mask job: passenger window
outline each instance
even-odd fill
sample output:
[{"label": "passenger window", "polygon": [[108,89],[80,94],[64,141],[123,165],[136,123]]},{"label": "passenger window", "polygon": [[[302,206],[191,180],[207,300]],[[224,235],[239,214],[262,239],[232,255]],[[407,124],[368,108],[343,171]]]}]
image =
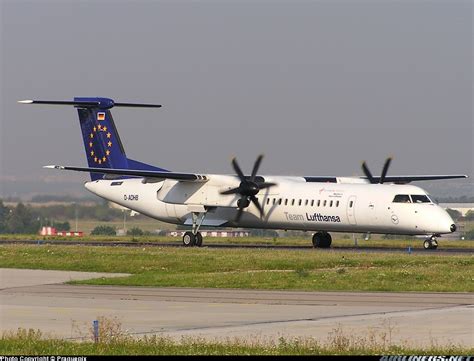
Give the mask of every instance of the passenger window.
[{"label": "passenger window", "polygon": [[323,206],[325,207],[327,203],[326,199],[325,201],[324,199]]},{"label": "passenger window", "polygon": [[284,202],[285,206],[287,206],[288,202],[288,199],[285,199],[285,204]]},{"label": "passenger window", "polygon": [[293,207],[295,203],[295,199],[292,199],[292,202],[291,204]]},{"label": "passenger window", "polygon": [[430,199],[425,195],[411,195],[412,202],[415,203],[430,203]]},{"label": "passenger window", "polygon": [[349,208],[352,208],[353,206],[353,201],[350,201],[349,206]]},{"label": "passenger window", "polygon": [[280,198],[278,202],[279,205],[283,204],[282,203],[282,199]]},{"label": "passenger window", "polygon": [[411,203],[411,201],[409,195],[396,195],[393,200],[393,203]]},{"label": "passenger window", "polygon": [[303,200],[299,199],[298,205],[301,206],[302,202],[302,201]]},{"label": "passenger window", "polygon": [[308,200],[307,198],[305,201],[305,206],[307,206],[309,201]]},{"label": "passenger window", "polygon": [[321,202],[319,199],[317,202],[317,207],[320,207]]},{"label": "passenger window", "polygon": [[339,201],[336,201],[336,207],[339,207]]},{"label": "passenger window", "polygon": [[267,202],[266,202],[268,206],[270,203],[270,198],[267,198]]},{"label": "passenger window", "polygon": [[332,207],[333,205],[333,201],[331,199],[330,204],[329,206]]},{"label": "passenger window", "polygon": [[314,200],[311,200],[311,207],[315,206],[314,205]]},{"label": "passenger window", "polygon": [[274,197],[273,199],[273,205],[277,204],[276,203],[276,199]]}]

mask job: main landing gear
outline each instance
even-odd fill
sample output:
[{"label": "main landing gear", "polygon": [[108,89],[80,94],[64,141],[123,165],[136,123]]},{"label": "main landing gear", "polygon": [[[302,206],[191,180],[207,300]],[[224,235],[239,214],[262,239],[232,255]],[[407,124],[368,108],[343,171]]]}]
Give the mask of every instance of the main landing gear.
[{"label": "main landing gear", "polygon": [[331,247],[332,239],[330,234],[326,232],[318,232],[313,235],[312,241],[314,249],[315,248],[327,248]]},{"label": "main landing gear", "polygon": [[183,244],[185,247],[189,247],[196,246],[201,247],[202,245],[203,238],[200,232],[198,232],[194,234],[188,230],[183,236],[182,240]]},{"label": "main landing gear", "polygon": [[432,236],[425,240],[423,244],[425,250],[426,249],[437,249],[438,245],[436,238],[436,236],[432,235],[434,236]]},{"label": "main landing gear", "polygon": [[192,247],[194,246],[201,247],[203,243],[203,238],[199,230],[200,227],[205,217],[207,212],[192,212],[192,231],[188,231],[184,233],[182,240],[183,245],[186,247]]}]

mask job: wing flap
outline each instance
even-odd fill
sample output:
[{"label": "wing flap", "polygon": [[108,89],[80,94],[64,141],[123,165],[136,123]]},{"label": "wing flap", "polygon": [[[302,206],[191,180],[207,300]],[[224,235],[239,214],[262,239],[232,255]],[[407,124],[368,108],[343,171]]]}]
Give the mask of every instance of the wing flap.
[{"label": "wing flap", "polygon": [[[202,223],[201,225],[204,226],[216,227],[221,226],[229,222],[229,220],[221,219],[211,219],[205,218]],[[184,225],[192,225],[193,223],[192,218],[187,218],[184,223]]]}]

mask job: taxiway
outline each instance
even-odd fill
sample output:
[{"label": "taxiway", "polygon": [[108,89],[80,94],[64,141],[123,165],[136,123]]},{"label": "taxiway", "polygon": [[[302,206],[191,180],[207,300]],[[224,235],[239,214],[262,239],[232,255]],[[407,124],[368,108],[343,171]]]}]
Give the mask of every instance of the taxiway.
[{"label": "taxiway", "polygon": [[386,336],[392,343],[428,346],[435,344],[460,344],[470,347],[474,347],[474,295],[470,293],[394,293],[372,292],[309,292],[220,289],[126,287],[71,285],[61,283],[70,280],[113,275],[75,272],[0,269],[0,331],[14,330],[19,327],[37,329],[56,337],[76,339],[86,337],[92,321],[101,316],[118,319],[126,330],[134,335],[157,334],[165,335],[179,339],[183,336],[197,336],[212,340],[234,338],[276,340],[280,337],[312,337],[325,342],[336,330],[352,337]]}]

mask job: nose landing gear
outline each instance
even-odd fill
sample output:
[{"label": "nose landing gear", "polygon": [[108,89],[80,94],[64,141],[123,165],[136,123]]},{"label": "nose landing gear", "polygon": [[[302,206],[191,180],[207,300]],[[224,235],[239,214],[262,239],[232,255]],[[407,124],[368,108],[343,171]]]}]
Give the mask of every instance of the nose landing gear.
[{"label": "nose landing gear", "polygon": [[425,240],[423,244],[425,250],[426,249],[437,249],[438,245],[438,243],[436,239],[436,236],[432,235],[434,236],[432,236]]}]

